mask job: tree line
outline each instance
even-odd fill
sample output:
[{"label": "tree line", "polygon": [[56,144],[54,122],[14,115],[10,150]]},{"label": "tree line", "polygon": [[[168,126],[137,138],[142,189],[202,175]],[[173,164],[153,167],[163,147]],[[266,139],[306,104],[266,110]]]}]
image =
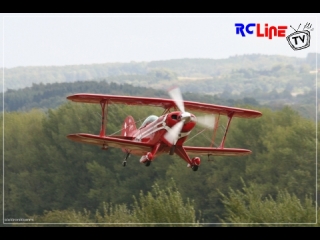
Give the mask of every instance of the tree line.
[{"label": "tree line", "polygon": [[[127,83],[120,84],[115,82],[107,82],[105,79],[100,81],[81,81],[70,83],[32,84],[32,87],[16,90],[9,90],[4,93],[0,93],[0,104],[4,106],[4,111],[27,111],[33,108],[41,109],[45,111],[49,108],[53,109],[66,102],[66,97],[69,95],[84,92],[89,93],[127,95],[132,96],[140,96],[164,98],[169,98],[167,91],[163,90],[148,88],[145,86],[138,87]],[[238,95],[233,94],[226,89],[222,93],[213,95],[211,94],[200,94],[196,92],[187,91],[182,94],[185,100],[209,103],[221,105],[232,106],[242,105],[263,106],[275,110],[279,110],[288,104],[295,110],[305,117],[315,120],[319,116],[319,112],[316,108],[316,97],[319,97],[320,91],[313,89],[297,96],[292,96],[290,92],[286,90],[280,93],[275,90],[269,92],[256,89],[252,92],[248,91],[242,93]]]},{"label": "tree line", "polygon": [[[177,221],[203,225],[214,223],[222,224],[243,222],[247,224],[262,223],[297,223],[304,225],[315,219],[317,209],[315,208],[316,190],[316,122],[305,118],[288,106],[276,111],[259,106],[242,105],[244,107],[261,111],[264,115],[258,119],[233,119],[224,147],[246,148],[252,150],[252,155],[240,157],[216,157],[207,159],[202,156],[202,164],[197,172],[191,171],[179,157],[166,155],[157,158],[149,168],[141,164],[138,157],[131,155],[125,168],[121,164],[124,158],[124,153],[118,149],[101,150],[99,147],[72,142],[67,139],[66,135],[79,132],[98,134],[100,127],[100,106],[89,104],[82,104],[69,102],[47,111],[36,109],[19,112],[6,112],[1,116],[4,128],[0,146],[4,153],[4,218],[31,217],[40,223],[73,221],[96,224],[105,221],[113,222],[120,214],[125,221],[140,222],[159,221],[170,224]],[[150,114],[161,114],[162,110],[148,107],[131,107],[119,105],[111,105],[108,114],[107,134],[112,134],[118,131],[127,115],[132,115],[136,121],[140,121]],[[188,141],[185,145],[209,145],[211,132],[205,133]],[[268,209],[277,209],[281,214],[272,218],[267,218]],[[259,208],[267,211],[262,214],[256,213]],[[161,215],[166,216],[166,220],[155,217]],[[222,128],[218,135],[224,134]],[[152,216],[145,215],[151,211]],[[173,179],[174,185],[169,184]],[[162,214],[155,213],[156,209]]]}]

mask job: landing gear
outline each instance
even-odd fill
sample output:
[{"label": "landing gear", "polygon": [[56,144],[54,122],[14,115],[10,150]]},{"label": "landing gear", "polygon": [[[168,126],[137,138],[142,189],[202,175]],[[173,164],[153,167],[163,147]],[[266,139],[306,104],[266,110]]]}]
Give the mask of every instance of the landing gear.
[{"label": "landing gear", "polygon": [[152,152],[147,152],[145,156],[144,154],[140,159],[140,163],[146,164],[145,165],[146,167],[150,166],[150,165],[154,158],[160,146],[160,143],[158,143],[153,147]]},{"label": "landing gear", "polygon": [[146,164],[144,165],[148,167],[149,165],[150,167],[151,162],[153,158],[152,154],[149,152],[147,154],[141,157],[140,162],[141,163]]},{"label": "landing gear", "polygon": [[103,144],[101,149],[104,150],[108,150],[108,145],[107,144]]},{"label": "landing gear", "polygon": [[201,162],[199,157],[196,157],[191,160],[192,161],[192,165],[190,164],[187,165],[187,167],[190,167],[193,171],[197,171],[199,167],[200,163]]},{"label": "landing gear", "polygon": [[197,171],[199,166],[198,165],[194,165],[191,167],[193,171]]},{"label": "landing gear", "polygon": [[170,149],[169,155],[173,155],[175,151],[175,147],[177,146],[173,145],[172,145]]},{"label": "landing gear", "polygon": [[127,153],[126,157],[125,158],[125,159],[122,164],[124,168],[127,164],[127,161],[126,161],[130,155],[130,153]]}]

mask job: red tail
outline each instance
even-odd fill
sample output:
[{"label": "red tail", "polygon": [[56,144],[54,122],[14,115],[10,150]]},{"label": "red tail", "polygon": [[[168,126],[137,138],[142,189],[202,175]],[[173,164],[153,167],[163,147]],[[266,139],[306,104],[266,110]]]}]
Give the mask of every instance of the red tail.
[{"label": "red tail", "polygon": [[134,133],[137,128],[136,127],[135,121],[134,120],[132,116],[128,116],[125,120],[122,126],[122,128],[121,135],[124,136],[129,137],[133,136]]},{"label": "red tail", "polygon": [[[136,126],[135,122],[132,116],[128,116],[125,120],[122,126],[121,135],[127,137],[132,137],[136,129],[137,129]],[[122,147],[122,151],[126,153],[128,153],[128,150],[123,148]]]}]

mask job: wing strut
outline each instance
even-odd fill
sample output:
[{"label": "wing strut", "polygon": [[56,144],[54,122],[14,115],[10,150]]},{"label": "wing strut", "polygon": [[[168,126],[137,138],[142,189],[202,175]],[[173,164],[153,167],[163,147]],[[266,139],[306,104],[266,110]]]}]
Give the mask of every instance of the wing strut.
[{"label": "wing strut", "polygon": [[105,119],[105,109],[107,114],[108,110],[108,101],[104,100],[101,100],[100,103],[102,111],[101,120],[101,126],[99,135],[100,137],[104,137],[105,135],[106,124]]},{"label": "wing strut", "polygon": [[223,150],[224,146],[224,145],[226,137],[230,124],[231,121],[234,114],[234,112],[232,112],[228,114],[228,121],[225,131],[224,136],[220,145],[219,148],[222,148]]},{"label": "wing strut", "polygon": [[218,115],[218,119],[215,121],[214,126],[213,134],[211,143],[210,147],[213,147],[214,145],[215,138],[217,129],[219,124],[220,114]]},{"label": "wing strut", "polygon": [[190,158],[186,152],[183,146],[176,146],[175,151],[175,153],[179,156],[189,164],[191,164],[192,166],[192,162]]}]

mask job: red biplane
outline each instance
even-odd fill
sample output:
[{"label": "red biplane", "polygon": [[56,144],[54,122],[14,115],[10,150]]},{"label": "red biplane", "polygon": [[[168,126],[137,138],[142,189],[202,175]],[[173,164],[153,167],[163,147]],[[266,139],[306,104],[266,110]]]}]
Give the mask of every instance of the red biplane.
[{"label": "red biplane", "polygon": [[[196,157],[190,158],[189,155],[226,156],[248,155],[252,152],[246,149],[232,148],[225,148],[224,146],[230,123],[233,117],[248,118],[256,118],[262,116],[261,112],[247,109],[222,106],[210,104],[188,101],[183,101],[180,91],[177,87],[168,92],[172,99],[167,99],[143,97],[125,96],[94,94],[81,93],[69,96],[66,99],[76,102],[100,104],[102,110],[100,134],[96,135],[84,133],[71,134],[66,137],[69,139],[78,142],[97,145],[105,149],[109,147],[121,148],[126,154],[123,166],[126,166],[126,161],[131,154],[141,156],[140,162],[148,166],[158,156],[162,154],[177,155],[187,162],[187,167],[190,167],[193,171],[197,171],[200,164],[200,158]],[[154,115],[148,116],[138,129],[132,116],[128,116],[124,122],[121,131],[121,135],[106,136],[105,131],[105,123],[108,107],[111,104],[144,105],[164,108],[163,114],[159,117]],[[206,128],[213,128],[212,142],[210,147],[183,146],[191,131],[198,123]],[[217,129],[220,115],[225,115],[228,119],[226,127],[220,145],[215,148],[213,144]],[[196,117],[195,115],[186,111],[196,111],[208,114],[210,115]],[[216,121],[214,115],[218,115],[218,120]]]}]

